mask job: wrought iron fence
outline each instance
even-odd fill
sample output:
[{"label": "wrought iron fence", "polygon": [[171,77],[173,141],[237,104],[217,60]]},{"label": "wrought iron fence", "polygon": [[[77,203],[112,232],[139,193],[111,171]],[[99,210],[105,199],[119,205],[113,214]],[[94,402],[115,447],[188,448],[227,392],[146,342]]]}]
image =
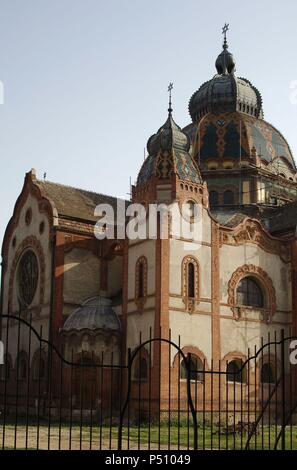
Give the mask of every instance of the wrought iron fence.
[{"label": "wrought iron fence", "polygon": [[31,322],[19,317],[2,315],[2,338],[5,348],[4,365],[0,366],[0,441],[2,449],[88,449],[92,450],[123,449],[194,449],[270,449],[297,449],[297,382],[296,367],[289,359],[293,337],[285,337],[283,332],[267,339],[258,350],[249,351],[246,358],[238,358],[208,363],[197,355],[185,352],[181,347],[181,341],[173,342],[170,335],[154,337],[150,334],[146,342],[139,338],[139,346],[120,360],[111,351],[107,358],[106,353],[82,352],[78,355],[72,349],[68,356],[43,337],[42,329],[37,332]]}]

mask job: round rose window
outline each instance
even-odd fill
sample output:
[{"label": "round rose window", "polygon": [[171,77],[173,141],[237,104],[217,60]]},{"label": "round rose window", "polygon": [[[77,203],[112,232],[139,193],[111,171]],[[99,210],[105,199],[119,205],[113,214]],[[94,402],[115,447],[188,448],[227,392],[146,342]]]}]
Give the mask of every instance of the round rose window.
[{"label": "round rose window", "polygon": [[38,280],[38,262],[37,258],[35,254],[32,250],[27,250],[22,256],[19,263],[17,277],[18,275],[18,283],[19,299],[23,307],[28,307],[32,303],[37,288]]}]

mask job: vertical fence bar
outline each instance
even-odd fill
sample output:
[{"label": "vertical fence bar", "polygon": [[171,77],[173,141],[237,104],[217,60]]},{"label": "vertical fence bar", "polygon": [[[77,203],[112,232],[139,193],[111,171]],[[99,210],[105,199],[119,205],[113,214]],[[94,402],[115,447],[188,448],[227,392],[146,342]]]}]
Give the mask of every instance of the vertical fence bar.
[{"label": "vertical fence bar", "polygon": [[285,359],[285,332],[283,328],[281,331],[281,364],[282,386],[282,401],[281,422],[281,427],[282,425],[281,433],[282,431],[281,440],[281,449],[284,450],[286,449],[286,410],[286,382]]},{"label": "vertical fence bar", "polygon": [[102,430],[103,424],[103,408],[104,394],[103,383],[104,375],[103,377],[104,367],[103,369],[104,361],[104,353],[102,349],[101,354],[100,374],[100,394],[101,398],[100,403],[100,423],[99,442],[99,447],[101,451],[102,449],[102,441],[103,435],[102,437],[103,432],[103,428]]},{"label": "vertical fence bar", "polygon": [[19,379],[20,374],[19,370],[20,364],[20,323],[21,325],[20,318],[20,311],[19,313],[18,327],[17,342],[17,360],[16,381],[16,390],[15,411],[15,417],[14,438],[14,450],[18,449],[17,448],[17,441],[18,421],[18,410],[19,390]]},{"label": "vertical fence bar", "polygon": [[213,365],[214,363],[212,358],[211,361],[211,376],[210,374],[211,382],[211,391],[210,402],[211,400],[210,407],[210,412],[211,414],[210,419],[211,417],[210,424],[210,432],[211,434],[210,439],[210,443],[211,451],[213,448],[213,410],[214,392],[213,388],[214,386],[214,369]]},{"label": "vertical fence bar", "polygon": [[[274,431],[274,441],[276,442],[278,434],[278,387],[276,387],[275,396],[275,403],[274,418],[275,422]],[[278,356],[277,352],[277,335],[275,330],[274,333],[274,347],[275,367],[275,376],[278,377],[277,364],[277,360]]]},{"label": "vertical fence bar", "polygon": [[73,449],[72,448],[72,427],[73,407],[73,348],[71,351],[71,356],[70,375],[70,400],[69,427],[69,450]]},{"label": "vertical fence bar", "polygon": [[179,334],[178,339],[178,379],[177,377],[178,383],[178,404],[177,402],[178,409],[177,422],[178,426],[177,433],[177,445],[179,451],[180,447],[180,424],[181,404],[181,353],[180,355],[181,339]]},{"label": "vertical fence bar", "polygon": [[[39,450],[39,446],[40,428],[40,410],[41,390],[41,376],[40,371],[38,374],[38,388],[37,409],[37,419],[36,440],[36,449]],[[40,335],[39,343],[38,364],[38,370],[39,372],[41,368],[40,365],[41,365],[42,353],[42,325],[40,326],[40,330],[39,337]],[[46,370],[44,370],[44,375],[46,374]],[[44,365],[45,367],[45,362]]]},{"label": "vertical fence bar", "polygon": [[63,361],[62,357],[58,357],[60,363],[59,388],[59,419],[58,438],[58,449],[61,450],[61,441],[62,419],[62,415],[63,395]]},{"label": "vertical fence bar", "polygon": [[79,450],[82,450],[82,438],[83,418],[83,394],[84,376],[84,372],[83,355],[83,351],[81,351],[80,363],[79,367],[80,387],[80,412],[79,431]]},{"label": "vertical fence bar", "polygon": [[91,408],[90,413],[90,427],[89,438],[90,436],[89,445],[89,450],[92,450],[93,427],[93,409],[94,403],[93,403],[95,392],[94,394],[94,389],[96,389],[97,373],[97,368],[95,364],[94,357],[94,352],[92,349],[91,358],[91,367],[90,371],[93,371],[90,373],[91,377],[95,379],[93,383],[91,383],[91,391],[90,404]]},{"label": "vertical fence bar", "polygon": [[25,439],[25,448],[27,451],[28,447],[28,441],[29,419],[29,412],[30,388],[31,370],[30,366],[31,360],[31,351],[32,329],[32,313],[30,313],[29,327],[28,342],[28,346],[27,367],[27,374],[26,395],[26,411],[25,416],[26,414]]},{"label": "vertical fence bar", "polygon": [[[206,436],[206,381],[204,381],[203,386],[203,397],[202,401],[203,413],[202,412],[203,418],[203,450],[205,450]],[[206,362],[204,357],[204,359],[204,371],[205,369]],[[210,375],[210,381],[211,379],[211,373]]]},{"label": "vertical fence bar", "polygon": [[[263,370],[264,354],[264,344],[263,337],[261,337],[261,358],[259,366],[259,380],[261,384],[261,413],[262,413],[264,402],[264,393],[263,374],[260,372]],[[262,451],[264,448],[264,413],[261,420],[261,445]]]},{"label": "vertical fence bar", "polygon": [[[268,406],[268,450],[271,450],[271,399],[269,399]],[[268,332],[268,358],[272,373],[274,374],[274,381],[275,385],[277,381],[277,376],[275,375],[274,366],[271,366],[272,362],[271,361],[271,346],[270,342],[271,342],[270,332]],[[271,379],[269,382],[269,396],[268,394],[269,398],[271,394]]]},{"label": "vertical fence bar", "polygon": [[250,350],[248,347],[248,353],[247,372],[247,409],[248,423],[248,427],[249,429],[251,425],[250,420],[250,384],[251,380],[250,363],[250,359],[251,361],[250,354]]},{"label": "vertical fence bar", "polygon": [[109,439],[109,448],[111,451],[112,447],[112,436],[113,416],[113,373],[114,359],[113,352],[112,350],[111,357],[111,367],[109,367],[110,373],[110,420]]},{"label": "vertical fence bar", "polygon": [[148,394],[148,450],[150,450],[151,440],[151,390],[152,370],[152,330],[150,326],[150,330],[149,339],[150,339],[149,346],[149,365],[148,363],[149,371]]},{"label": "vertical fence bar", "polygon": [[170,450],[171,440],[171,329],[169,329],[169,342],[168,347],[169,351],[168,356],[168,375],[169,373],[168,382],[168,431],[168,450]]},{"label": "vertical fence bar", "polygon": [[228,414],[229,410],[228,411],[229,395],[228,372],[228,361],[226,361],[226,437],[226,450],[228,450],[228,436],[229,422],[229,418]]},{"label": "vertical fence bar", "polygon": [[141,346],[142,340],[141,333],[140,331],[139,338],[139,344],[138,357],[135,358],[135,369],[137,372],[137,361],[138,363],[138,372],[137,376],[138,384],[138,431],[137,442],[138,450],[140,450],[140,444],[141,438],[140,440],[141,424],[141,389],[142,369],[142,350]]},{"label": "vertical fence bar", "polygon": [[[257,349],[255,344],[254,351],[254,423],[258,422],[257,421],[257,363],[256,359]],[[257,450],[257,434],[256,430],[254,434],[255,444],[255,450]]]},{"label": "vertical fence bar", "polygon": [[47,425],[48,433],[47,446],[47,450],[51,450],[51,409],[52,403],[51,405],[52,395],[52,380],[53,376],[52,374],[53,356],[53,352],[51,344],[49,347],[49,354],[48,375],[48,383],[47,381],[48,391],[47,393],[48,397],[48,421]]},{"label": "vertical fence bar", "polygon": [[6,423],[7,409],[7,383],[8,381],[12,382],[11,376],[12,374],[12,365],[11,363],[10,372],[10,378],[8,375],[9,368],[8,364],[10,364],[9,349],[9,330],[10,324],[9,319],[10,318],[6,317],[6,328],[5,349],[5,357],[4,378],[4,408],[3,412],[4,414],[3,418],[2,433],[2,450],[6,449],[5,448]]},{"label": "vertical fence bar", "polygon": [[221,399],[222,401],[221,392],[221,360],[220,358],[218,365],[219,363],[219,379],[218,388],[218,412],[218,450],[221,450]]}]

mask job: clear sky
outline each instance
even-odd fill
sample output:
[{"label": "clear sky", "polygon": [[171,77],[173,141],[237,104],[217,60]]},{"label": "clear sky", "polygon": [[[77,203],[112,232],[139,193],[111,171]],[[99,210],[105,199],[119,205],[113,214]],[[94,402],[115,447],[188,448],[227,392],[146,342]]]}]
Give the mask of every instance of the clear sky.
[{"label": "clear sky", "polygon": [[215,74],[214,62],[221,49],[222,40],[221,29],[225,21],[230,22],[229,49],[235,56],[238,75],[248,78],[261,91],[264,104],[265,119],[280,129],[288,140],[296,158],[297,152],[297,104],[292,104],[290,85],[297,77],[297,32],[296,28],[297,4],[295,0],[272,1],[266,0],[234,1],[160,0],[0,0],[0,79],[4,86],[4,104],[0,105],[1,207],[0,240],[11,215],[15,201],[22,188],[25,172],[35,167],[40,178],[45,171],[49,180],[122,197],[129,191],[129,176],[134,181],[140,168],[147,140],[165,121],[167,113],[167,86],[170,81],[174,82],[173,98],[174,118],[180,126],[190,123],[187,107],[190,96],[204,82]]}]

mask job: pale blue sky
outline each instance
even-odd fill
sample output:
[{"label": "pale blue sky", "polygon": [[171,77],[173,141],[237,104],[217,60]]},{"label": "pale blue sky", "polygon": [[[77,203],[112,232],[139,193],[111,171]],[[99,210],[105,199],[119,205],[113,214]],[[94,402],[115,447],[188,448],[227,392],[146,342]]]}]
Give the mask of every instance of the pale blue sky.
[{"label": "pale blue sky", "polygon": [[198,0],[104,0],[0,0],[0,78],[5,88],[5,103],[0,106],[1,204],[0,239],[11,215],[15,201],[22,187],[25,172],[35,167],[40,178],[45,170],[49,180],[126,198],[129,187],[129,175],[135,180],[143,159],[143,150],[150,135],[155,132],[166,119],[167,109],[167,84],[174,81],[173,103],[175,120],[182,127],[191,121],[187,109],[190,96],[205,81],[215,74],[214,62],[221,49],[221,28],[225,21],[230,22],[229,49],[236,58],[238,75],[248,78],[263,94],[265,119],[280,128],[297,156],[297,106],[290,102],[290,82],[297,80],[296,35],[297,1],[272,2],[267,0],[239,2],[231,0],[206,2]]}]

